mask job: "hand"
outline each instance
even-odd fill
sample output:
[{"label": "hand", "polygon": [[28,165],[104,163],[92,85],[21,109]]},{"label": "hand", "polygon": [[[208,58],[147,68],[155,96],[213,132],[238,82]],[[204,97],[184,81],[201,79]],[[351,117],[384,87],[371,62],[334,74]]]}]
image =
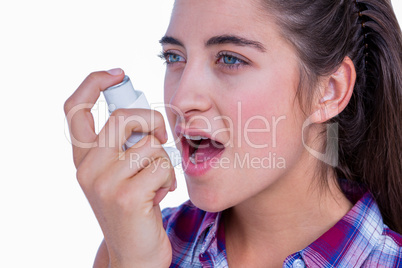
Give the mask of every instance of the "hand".
[{"label": "hand", "polygon": [[[66,102],[64,107],[68,122],[73,146],[73,155],[74,163],[77,168],[77,178],[93,210],[103,232],[108,255],[107,259],[110,267],[168,267],[171,262],[172,252],[170,242],[163,227],[159,203],[169,191],[175,190],[175,177],[173,168],[161,144],[166,142],[166,132],[163,118],[160,113],[154,111],[141,109],[122,109],[114,111],[101,132],[97,136],[94,129],[94,121],[91,110],[101,91],[123,80],[124,74],[120,69],[115,69],[108,72],[96,72],[89,75],[74,93]],[[133,131],[137,132],[150,133],[132,147],[123,152],[122,147],[126,139]],[[136,163],[132,163],[133,159],[142,159]]]}]

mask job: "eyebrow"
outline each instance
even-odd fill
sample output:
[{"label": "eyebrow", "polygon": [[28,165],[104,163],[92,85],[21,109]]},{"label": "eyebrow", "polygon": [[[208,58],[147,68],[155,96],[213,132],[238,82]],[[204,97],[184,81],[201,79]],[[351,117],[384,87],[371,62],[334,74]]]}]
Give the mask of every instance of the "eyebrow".
[{"label": "eyebrow", "polygon": [[168,45],[166,44],[176,45],[184,47],[183,43],[177,39],[173,37],[169,36],[165,36],[158,42],[162,45]]},{"label": "eyebrow", "polygon": [[221,35],[210,38],[207,42],[206,46],[218,45],[225,44],[233,44],[239,46],[250,46],[256,48],[262,52],[266,52],[266,49],[260,42],[251,40],[241,37],[233,35]]},{"label": "eyebrow", "polygon": [[[211,38],[206,42],[205,46],[211,46],[225,44],[233,44],[239,46],[250,46],[255,48],[261,51],[261,52],[265,52],[266,48],[260,42],[251,40],[241,37],[234,35],[218,35],[220,36],[215,36]],[[183,43],[177,39],[173,37],[169,36],[164,36],[159,42],[160,44],[165,45],[169,44],[184,47]]]}]

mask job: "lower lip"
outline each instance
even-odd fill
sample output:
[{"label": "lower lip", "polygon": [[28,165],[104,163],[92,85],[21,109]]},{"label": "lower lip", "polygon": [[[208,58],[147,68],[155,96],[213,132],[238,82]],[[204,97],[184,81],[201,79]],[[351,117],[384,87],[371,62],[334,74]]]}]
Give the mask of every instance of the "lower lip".
[{"label": "lower lip", "polygon": [[221,157],[224,151],[224,149],[222,150],[211,158],[205,161],[201,162],[194,163],[190,161],[189,156],[189,152],[188,145],[183,145],[183,142],[182,144],[183,154],[183,159],[182,164],[183,170],[187,175],[196,177],[204,175],[210,170],[218,165],[219,165],[219,160]]}]

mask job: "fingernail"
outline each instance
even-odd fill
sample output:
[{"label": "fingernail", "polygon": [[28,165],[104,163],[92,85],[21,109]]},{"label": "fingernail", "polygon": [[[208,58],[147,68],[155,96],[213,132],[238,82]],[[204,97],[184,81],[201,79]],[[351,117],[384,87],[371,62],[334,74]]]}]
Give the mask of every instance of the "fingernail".
[{"label": "fingernail", "polygon": [[120,68],[116,68],[106,71],[111,75],[116,76],[121,74],[122,73],[122,69]]}]

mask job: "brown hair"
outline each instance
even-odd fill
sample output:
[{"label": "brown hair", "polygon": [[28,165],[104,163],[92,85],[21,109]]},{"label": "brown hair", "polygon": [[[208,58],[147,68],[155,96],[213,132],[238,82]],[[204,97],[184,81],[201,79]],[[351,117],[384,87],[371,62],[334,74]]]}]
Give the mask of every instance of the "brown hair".
[{"label": "brown hair", "polygon": [[[274,16],[284,35],[296,49],[301,62],[302,78],[298,92],[300,99],[303,93],[307,102],[313,95],[313,85],[317,82],[317,78],[334,72],[347,55],[354,63],[357,76],[353,94],[349,103],[345,110],[330,122],[338,124],[338,165],[333,169],[337,177],[364,184],[373,195],[381,211],[385,224],[397,232],[402,233],[402,78],[402,40],[401,31],[389,0],[297,0],[293,1],[271,0],[263,0],[265,8]],[[328,165],[324,168],[328,171]]]}]

